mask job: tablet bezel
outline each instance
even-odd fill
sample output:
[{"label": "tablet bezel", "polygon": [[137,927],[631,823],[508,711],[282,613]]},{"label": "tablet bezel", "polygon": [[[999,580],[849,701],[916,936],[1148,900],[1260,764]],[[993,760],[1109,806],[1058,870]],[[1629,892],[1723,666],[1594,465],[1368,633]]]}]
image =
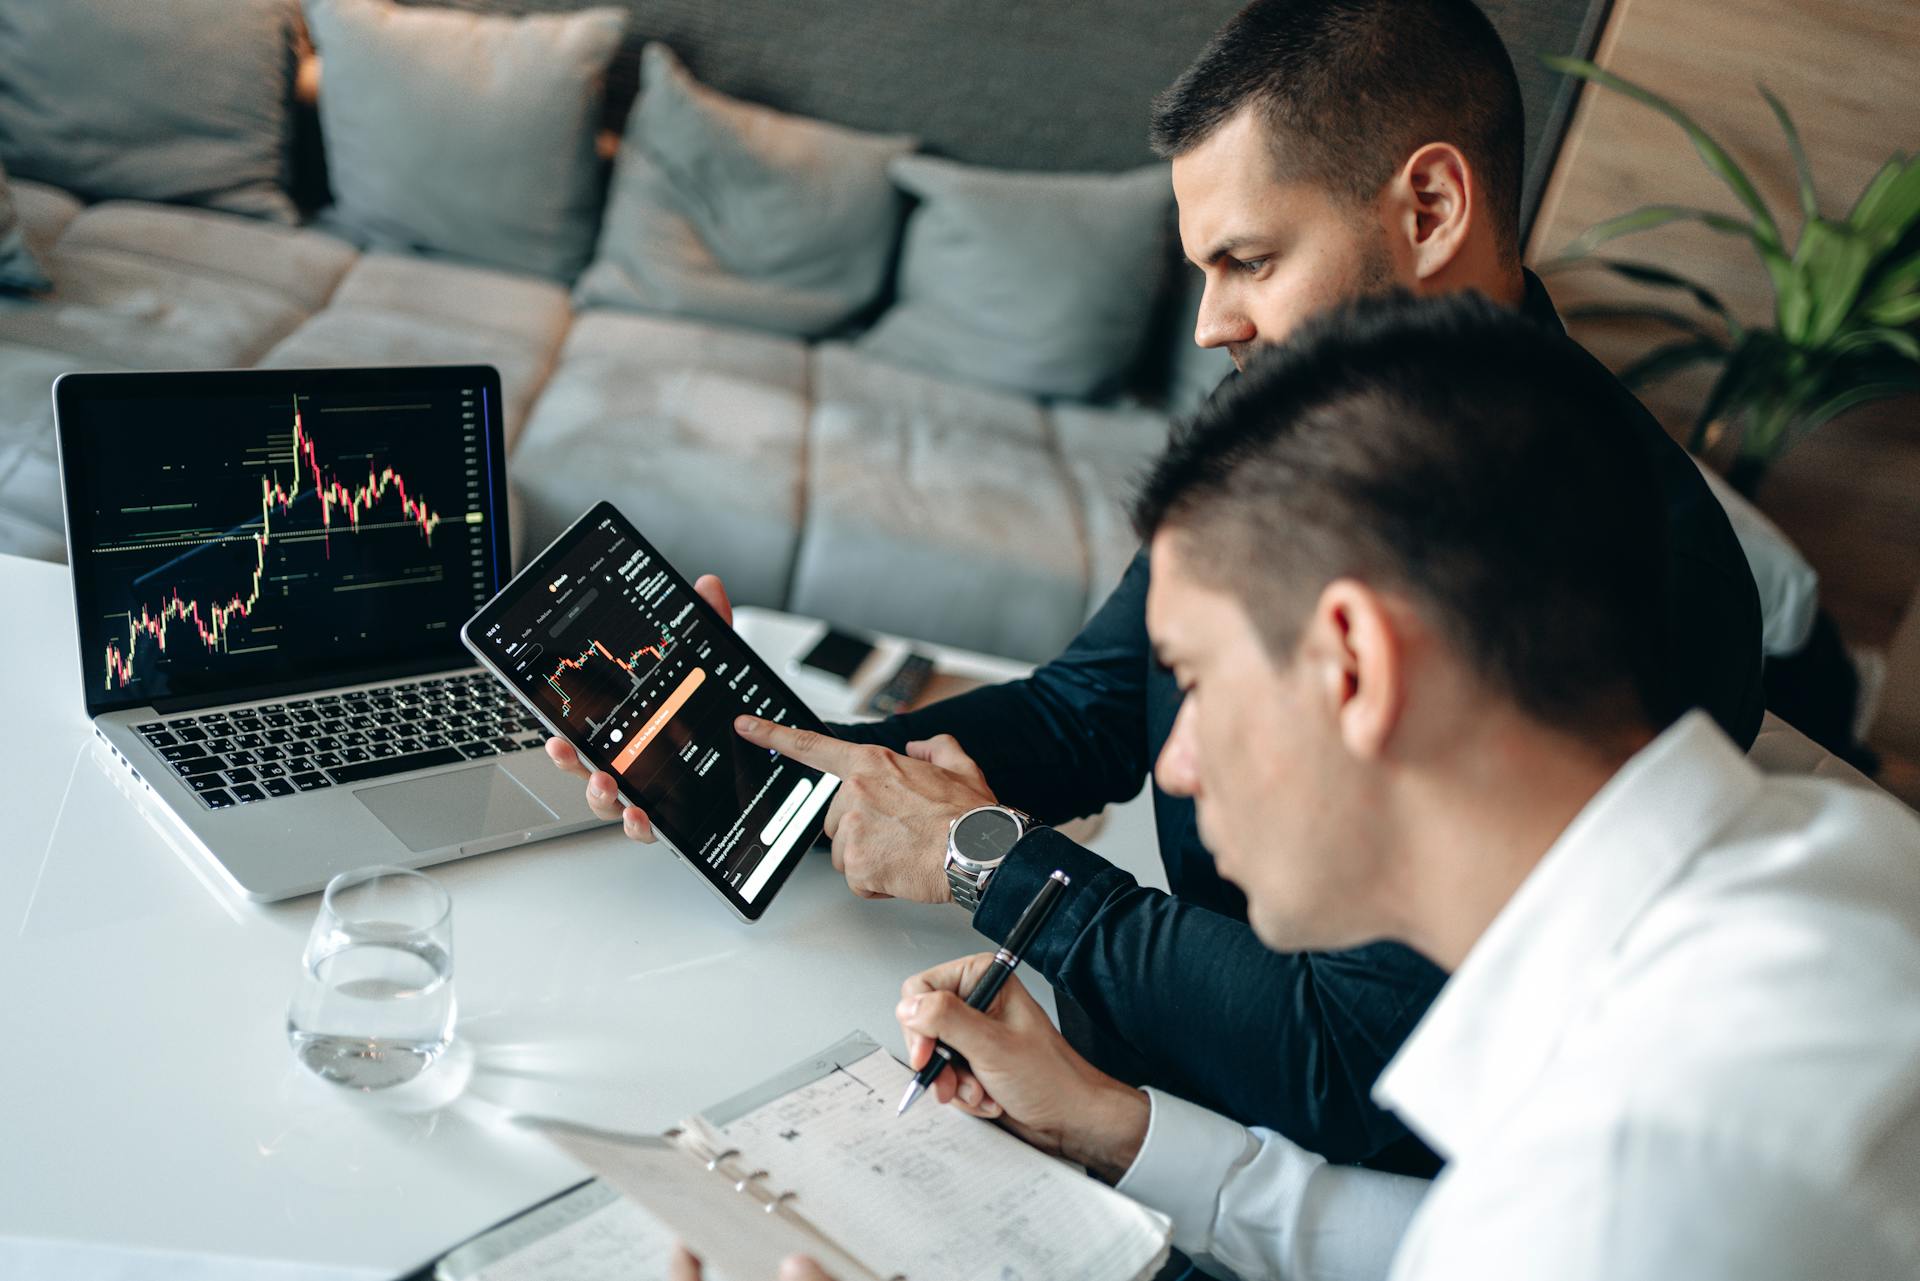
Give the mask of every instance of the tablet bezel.
[{"label": "tablet bezel", "polygon": [[[555,566],[605,519],[610,518],[621,533],[649,555],[689,597],[722,644],[733,644],[742,656],[757,663],[766,683],[794,710],[788,725],[828,735],[832,733],[756,651],[695,591],[690,581],[610,502],[601,500],[533,558],[461,628],[460,640],[486,670],[509,689],[552,734],[568,742],[585,762],[621,781],[607,754],[597,751],[551,719],[545,710],[497,662],[478,639],[507,613],[548,582]],[[685,856],[682,835],[655,820],[654,830],[671,845],[675,853],[743,922],[758,922],[802,858],[823,834],[826,815],[824,808],[812,818],[784,860],[750,903],[720,879],[716,870],[702,860]],[[630,796],[623,785],[618,793],[623,804],[647,808],[645,796]]]}]

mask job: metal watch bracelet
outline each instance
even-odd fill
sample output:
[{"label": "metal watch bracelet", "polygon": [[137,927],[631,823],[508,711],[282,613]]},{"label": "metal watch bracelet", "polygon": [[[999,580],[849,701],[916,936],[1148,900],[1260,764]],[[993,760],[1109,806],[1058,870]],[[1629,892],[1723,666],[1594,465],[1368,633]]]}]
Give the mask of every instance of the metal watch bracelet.
[{"label": "metal watch bracelet", "polygon": [[[955,819],[949,830],[949,852],[944,869],[953,901],[971,916],[976,911],[999,864],[1006,856],[992,864],[981,867],[977,875],[965,867],[954,856],[952,846],[953,832],[965,815]],[[998,804],[991,807],[1002,810],[1016,817],[1020,825],[1020,833],[1015,839],[1015,844],[1040,826],[1026,813],[1010,806]]]}]

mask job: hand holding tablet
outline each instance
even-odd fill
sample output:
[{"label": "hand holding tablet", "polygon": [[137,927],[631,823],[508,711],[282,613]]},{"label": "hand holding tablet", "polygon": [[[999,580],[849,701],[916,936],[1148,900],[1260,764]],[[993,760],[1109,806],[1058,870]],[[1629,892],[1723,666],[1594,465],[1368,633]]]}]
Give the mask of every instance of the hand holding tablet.
[{"label": "hand holding tablet", "polygon": [[590,768],[613,776],[621,803],[644,808],[652,824],[743,920],[758,920],[800,855],[819,835],[838,778],[747,742],[732,729],[735,717],[743,714],[817,733],[826,729],[718,613],[611,505],[602,502],[563,534],[467,623],[462,640]]}]

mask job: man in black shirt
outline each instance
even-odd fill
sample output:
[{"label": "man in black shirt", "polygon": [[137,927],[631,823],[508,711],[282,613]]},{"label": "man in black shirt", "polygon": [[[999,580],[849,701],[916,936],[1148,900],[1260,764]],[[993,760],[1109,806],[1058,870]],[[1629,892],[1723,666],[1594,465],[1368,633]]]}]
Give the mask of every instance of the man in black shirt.
[{"label": "man in black shirt", "polygon": [[[1268,1126],[1331,1160],[1430,1173],[1433,1159],[1368,1098],[1375,1078],[1423,1014],[1444,976],[1400,946],[1286,955],[1267,952],[1246,924],[1245,898],[1218,874],[1196,831],[1192,802],[1154,790],[1156,826],[1171,893],[1155,892],[1048,826],[1135,796],[1168,737],[1182,693],[1154,659],[1143,620],[1149,568],[1144,552],[1065,653],[1021,681],[979,690],[876,725],[843,728],[841,743],[755,722],[742,735],[845,778],[827,819],[835,863],[858,894],[976,902],[974,926],[998,942],[1053,868],[1069,871],[1073,886],[1028,958],[1062,998],[1062,1021],[1100,1065],[1254,1125]],[[1558,329],[1551,301],[1520,260],[1521,104],[1511,62],[1491,25],[1468,0],[1257,0],[1228,24],[1154,107],[1153,143],[1171,159],[1184,251],[1207,280],[1195,341],[1229,349],[1237,363],[1323,309],[1395,286],[1423,295],[1473,289]],[[1739,745],[1750,745],[1762,717],[1760,611],[1753,580],[1726,518],[1690,460],[1627,392],[1618,390],[1619,448],[1645,452],[1658,474],[1667,520],[1666,614],[1638,621],[1664,649],[1673,707],[1704,706]],[[950,823],[991,804],[1023,811],[1023,829],[1001,820],[999,859],[947,860]],[[610,777],[590,778],[588,800],[639,840],[653,837],[642,812],[619,809]],[[572,751],[555,740],[555,761],[584,774]],[[724,606],[717,579],[701,590]]]}]

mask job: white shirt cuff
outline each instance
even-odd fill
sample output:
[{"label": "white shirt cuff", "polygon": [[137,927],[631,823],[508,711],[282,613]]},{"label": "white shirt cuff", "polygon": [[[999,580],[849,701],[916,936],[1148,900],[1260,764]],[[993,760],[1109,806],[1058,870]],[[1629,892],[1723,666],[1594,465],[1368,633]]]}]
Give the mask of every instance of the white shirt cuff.
[{"label": "white shirt cuff", "polygon": [[1231,1173],[1249,1159],[1259,1146],[1256,1137],[1235,1121],[1149,1087],[1150,1126],[1137,1157],[1116,1187],[1118,1191],[1169,1216],[1174,1223],[1174,1244],[1188,1254],[1210,1254],[1214,1225],[1222,1189]]}]

